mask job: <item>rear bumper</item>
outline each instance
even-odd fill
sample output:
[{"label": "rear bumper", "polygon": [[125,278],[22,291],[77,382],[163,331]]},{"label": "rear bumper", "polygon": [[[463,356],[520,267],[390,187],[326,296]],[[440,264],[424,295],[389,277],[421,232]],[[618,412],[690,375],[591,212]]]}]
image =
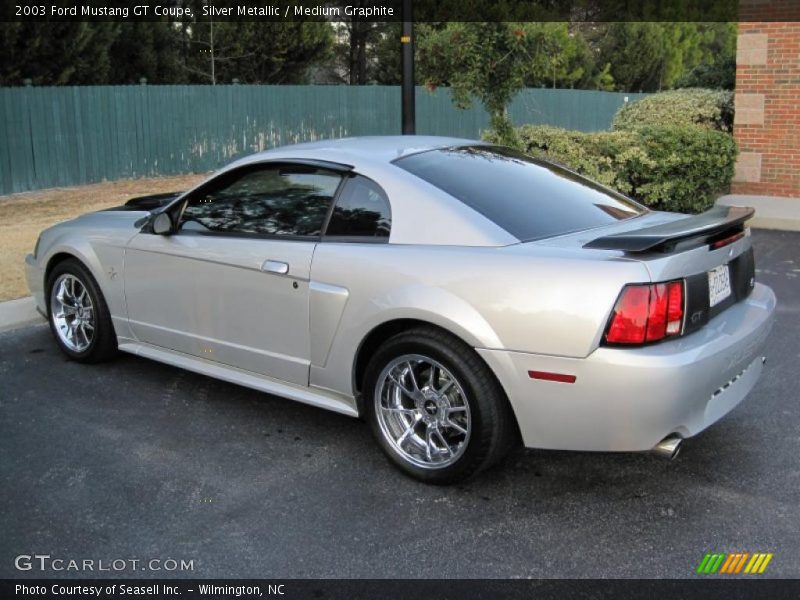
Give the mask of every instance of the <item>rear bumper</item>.
[{"label": "rear bumper", "polygon": [[[672,432],[686,438],[697,434],[736,407],[753,387],[762,370],[762,349],[772,324],[776,299],[770,288],[757,283],[750,296],[713,319],[702,329],[682,338],[647,347],[633,349],[600,347],[586,358],[567,358],[494,350],[478,349],[505,389],[517,418],[525,446],[541,448],[595,451],[647,451]],[[527,372],[532,370],[570,374],[577,377],[573,384],[530,379]]]}]

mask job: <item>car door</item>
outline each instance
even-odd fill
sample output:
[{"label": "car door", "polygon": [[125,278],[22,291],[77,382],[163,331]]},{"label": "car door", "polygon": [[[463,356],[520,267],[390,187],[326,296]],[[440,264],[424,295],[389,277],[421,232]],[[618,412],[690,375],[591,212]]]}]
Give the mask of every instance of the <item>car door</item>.
[{"label": "car door", "polygon": [[313,253],[343,175],[337,171],[310,165],[266,163],[226,172],[193,192],[170,212],[176,225],[172,236],[141,232],[127,246],[124,271],[130,328],[139,341],[298,384],[307,385],[309,373],[309,277]]}]

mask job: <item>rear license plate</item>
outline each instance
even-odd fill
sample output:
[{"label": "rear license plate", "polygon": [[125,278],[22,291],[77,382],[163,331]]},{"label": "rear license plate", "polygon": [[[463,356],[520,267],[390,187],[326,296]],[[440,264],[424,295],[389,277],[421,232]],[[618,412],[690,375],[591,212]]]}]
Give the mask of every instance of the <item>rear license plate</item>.
[{"label": "rear license plate", "polygon": [[730,274],[728,265],[726,264],[715,268],[707,272],[709,288],[709,307],[713,307],[727,298],[731,295]]}]

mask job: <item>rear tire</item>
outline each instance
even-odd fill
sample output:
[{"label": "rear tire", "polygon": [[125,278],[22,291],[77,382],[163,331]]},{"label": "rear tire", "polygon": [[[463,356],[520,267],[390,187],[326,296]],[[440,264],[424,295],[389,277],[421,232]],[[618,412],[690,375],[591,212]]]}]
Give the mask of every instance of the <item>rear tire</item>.
[{"label": "rear tire", "polygon": [[433,327],[420,327],[396,335],[385,342],[377,351],[367,366],[363,385],[365,413],[377,442],[391,461],[405,473],[423,482],[444,485],[464,480],[495,464],[503,458],[518,439],[517,427],[505,394],[491,371],[472,348],[454,336]]},{"label": "rear tire", "polygon": [[56,265],[48,276],[46,288],[48,317],[51,330],[59,347],[70,359],[85,363],[95,363],[107,360],[115,356],[117,352],[117,340],[108,308],[101,292],[94,278],[85,266],[76,259],[68,259]]}]

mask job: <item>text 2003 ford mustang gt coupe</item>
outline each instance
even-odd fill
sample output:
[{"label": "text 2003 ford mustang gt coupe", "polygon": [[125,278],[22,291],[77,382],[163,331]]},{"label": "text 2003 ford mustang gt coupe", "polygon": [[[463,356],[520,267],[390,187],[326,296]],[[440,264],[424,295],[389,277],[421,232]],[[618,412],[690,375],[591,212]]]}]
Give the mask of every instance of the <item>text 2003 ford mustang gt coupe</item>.
[{"label": "text 2003 ford mustang gt coupe", "polygon": [[772,322],[775,298],[770,288],[756,283],[751,239],[744,225],[752,209],[718,208],[698,216],[654,212],[566,170],[504,148],[466,140],[408,136],[323,141],[272,150],[239,160],[188,193],[134,199],[121,208],[88,214],[44,231],[27,263],[29,285],[62,350],[75,360],[97,363],[119,349],[215,377],[368,420],[382,449],[404,472],[435,484],[457,481],[495,463],[520,436],[527,447],[596,451],[656,451],[674,456],[682,439],[698,433],[734,408],[753,387],[762,369],[761,349]]}]

